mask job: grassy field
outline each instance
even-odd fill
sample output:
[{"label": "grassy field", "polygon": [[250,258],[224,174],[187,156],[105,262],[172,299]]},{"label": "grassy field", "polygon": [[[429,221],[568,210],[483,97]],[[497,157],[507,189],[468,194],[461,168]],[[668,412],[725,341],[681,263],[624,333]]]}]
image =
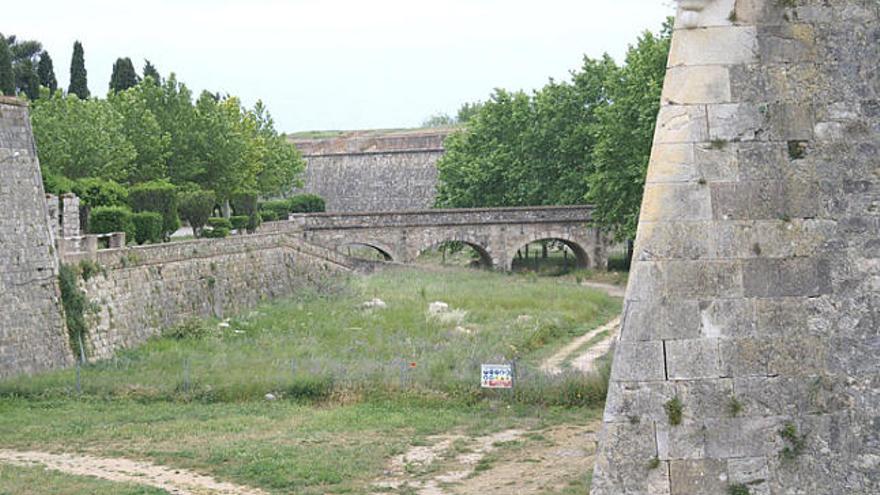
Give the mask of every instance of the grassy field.
[{"label": "grassy field", "polygon": [[[370,493],[369,482],[381,474],[388,459],[431,435],[452,431],[478,435],[514,427],[537,431],[560,424],[582,424],[595,420],[604,398],[607,375],[586,376],[570,373],[550,378],[536,370],[541,359],[567,341],[607,321],[620,310],[620,301],[567,281],[467,270],[459,271],[396,269],[353,280],[332,295],[304,294],[295,299],[273,303],[227,321],[192,322],[110,360],[81,368],[78,389],[76,370],[65,370],[0,382],[0,448],[79,452],[148,460],[279,493]],[[515,394],[481,390],[478,385],[480,363],[516,361],[519,378]],[[37,473],[10,469],[0,480],[0,493]],[[431,301],[444,301],[451,309],[433,317],[427,310]],[[381,298],[385,308],[366,308],[364,302]],[[68,493],[102,493],[86,488]],[[264,400],[268,392],[278,400]]]}]

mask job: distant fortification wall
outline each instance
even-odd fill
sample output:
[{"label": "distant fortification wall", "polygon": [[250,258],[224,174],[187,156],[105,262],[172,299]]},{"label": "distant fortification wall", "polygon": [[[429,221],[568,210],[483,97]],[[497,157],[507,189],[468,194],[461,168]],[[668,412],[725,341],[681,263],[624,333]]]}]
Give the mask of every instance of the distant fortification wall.
[{"label": "distant fortification wall", "polygon": [[58,265],[53,245],[53,235],[48,220],[48,213],[37,156],[26,105],[15,99],[0,96],[0,314],[0,377],[21,373],[30,373],[72,363],[69,343],[64,322],[57,277]]},{"label": "distant fortification wall", "polygon": [[626,298],[622,331],[616,351],[591,493],[595,495],[645,494],[864,495],[880,493],[880,127],[880,3],[876,0],[682,0],[672,43]]},{"label": "distant fortification wall", "polygon": [[99,311],[87,314],[88,333],[86,347],[90,357],[99,359],[112,356],[116,350],[137,345],[158,334],[163,329],[193,318],[220,317],[240,312],[267,300],[290,296],[305,288],[321,288],[349,270],[345,258],[334,252],[304,243],[285,234],[237,236],[221,240],[203,240],[99,251],[95,254],[71,254],[65,256],[65,262],[75,264],[87,259],[97,263],[100,269],[89,279],[81,283],[88,299]]},{"label": "distant fortification wall", "polygon": [[307,160],[303,191],[320,195],[327,201],[327,211],[392,211],[422,209],[433,206],[436,191],[437,177],[436,161],[443,155],[443,141],[451,129],[388,132],[370,131],[348,133],[338,137],[322,139],[291,139]]}]

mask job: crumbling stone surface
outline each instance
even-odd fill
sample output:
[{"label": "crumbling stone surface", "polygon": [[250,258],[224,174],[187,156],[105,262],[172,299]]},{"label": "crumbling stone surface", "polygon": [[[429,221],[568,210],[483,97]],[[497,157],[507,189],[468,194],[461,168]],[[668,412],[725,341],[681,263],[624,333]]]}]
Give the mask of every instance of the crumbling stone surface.
[{"label": "crumbling stone surface", "polygon": [[[880,190],[880,4],[875,0],[695,0],[684,2],[675,29],[638,232],[619,345],[616,352],[591,493],[595,495],[645,494],[721,495],[737,484],[757,495],[834,494],[880,494]],[[664,406],[675,397],[683,404],[683,421],[670,425]]]},{"label": "crumbling stone surface", "polygon": [[12,98],[0,97],[0,209],[3,213],[0,217],[0,377],[23,373],[31,373],[69,364],[72,360],[67,334],[65,328],[58,281],[58,263],[53,243],[54,234],[49,223],[49,214],[26,104]]}]

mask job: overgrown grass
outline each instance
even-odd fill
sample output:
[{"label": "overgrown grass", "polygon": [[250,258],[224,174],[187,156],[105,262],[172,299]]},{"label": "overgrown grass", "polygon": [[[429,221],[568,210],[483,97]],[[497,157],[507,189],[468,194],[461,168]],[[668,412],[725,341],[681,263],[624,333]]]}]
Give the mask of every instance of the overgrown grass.
[{"label": "overgrown grass", "polygon": [[[118,353],[117,357],[86,366],[81,371],[82,395],[101,398],[128,398],[144,402],[172,400],[176,401],[225,402],[261,399],[269,392],[281,399],[349,401],[399,396],[441,397],[471,403],[494,397],[529,404],[582,406],[600,404],[605,396],[607,376],[571,374],[552,377],[537,371],[537,358],[606,321],[621,309],[618,301],[601,293],[572,284],[479,271],[427,272],[398,268],[351,281],[352,286],[336,295],[303,294],[297,299],[266,305],[245,315],[222,322],[212,321],[171,332],[176,338],[157,338],[138,348]],[[66,370],[0,382],[0,396],[40,398],[75,397],[75,371]],[[481,363],[515,362],[519,373],[516,393],[480,390],[478,379]],[[427,316],[428,303],[439,300],[468,313],[462,322]],[[381,298],[388,306],[383,309],[363,309],[363,302],[375,298]],[[200,338],[179,338],[191,334]]]},{"label": "overgrown grass", "polygon": [[[278,494],[370,493],[372,481],[381,477],[389,458],[440,433],[453,431],[476,436],[512,428],[535,431],[558,424],[583,424],[597,419],[605,395],[610,358],[591,376],[569,373],[548,377],[537,370],[539,357],[613,317],[621,302],[563,279],[544,279],[472,270],[424,272],[398,268],[359,279],[330,296],[313,293],[267,305],[228,321],[191,321],[138,348],[118,353],[116,358],[89,365],[81,370],[82,394],[76,393],[73,369],[0,381],[0,442],[3,448],[87,452],[93,455],[139,459],[192,470]],[[479,388],[479,364],[515,360],[519,374],[514,391],[484,391]],[[451,308],[467,311],[464,318],[428,317],[427,308],[431,301],[445,301]],[[381,298],[387,308],[363,309],[364,301]],[[82,486],[65,494],[102,493],[102,489]],[[581,490],[589,481],[577,480],[571,490]],[[273,393],[278,400],[264,400],[265,393]],[[11,481],[0,486],[18,486],[25,482]],[[18,473],[18,481],[34,473]]]}]

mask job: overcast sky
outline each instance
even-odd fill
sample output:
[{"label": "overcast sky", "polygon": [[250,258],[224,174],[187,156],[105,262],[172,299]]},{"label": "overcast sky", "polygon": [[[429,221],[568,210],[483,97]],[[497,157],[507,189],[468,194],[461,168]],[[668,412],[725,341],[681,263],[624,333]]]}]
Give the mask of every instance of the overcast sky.
[{"label": "overcast sky", "polygon": [[279,131],[413,127],[439,111],[453,115],[463,102],[485,99],[494,87],[529,90],[542,86],[550,76],[561,80],[580,65],[584,54],[597,58],[605,51],[621,61],[627,46],[644,30],[658,31],[664,18],[674,12],[672,0],[443,0],[428,2],[417,0],[153,0],[147,2],[42,0],[38,8],[22,2],[3,8],[0,32],[41,41],[52,56],[60,85],[67,89],[72,43],[78,39],[83,42],[91,94],[105,96],[113,63],[117,57],[131,57],[140,73],[145,58],[150,59],[164,76],[172,71],[196,93],[206,89],[240,96],[248,107],[261,98],[274,116]]}]

